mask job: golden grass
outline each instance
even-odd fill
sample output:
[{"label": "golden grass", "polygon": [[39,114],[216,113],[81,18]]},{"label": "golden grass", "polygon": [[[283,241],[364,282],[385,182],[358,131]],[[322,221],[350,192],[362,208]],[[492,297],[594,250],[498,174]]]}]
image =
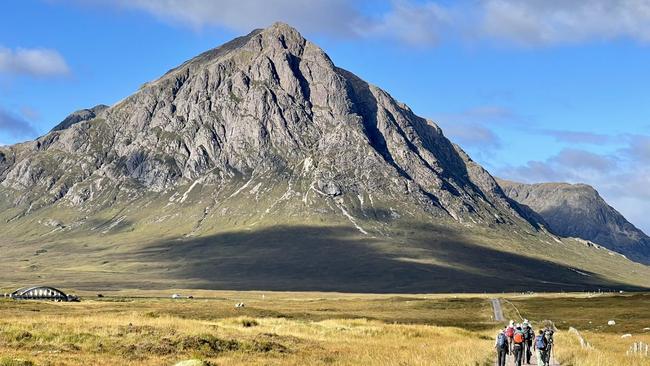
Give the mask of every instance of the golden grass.
[{"label": "golden grass", "polygon": [[97,313],[77,316],[65,313],[71,304],[30,304],[36,308],[40,306],[61,308],[59,313],[50,311],[45,314],[17,312],[0,320],[0,353],[6,357],[28,359],[39,365],[170,365],[177,361],[195,357],[220,365],[431,365],[490,365],[492,339],[484,332],[474,332],[456,328],[421,325],[389,324],[382,321],[362,319],[332,319],[317,321],[300,319],[232,317],[215,320],[188,319],[176,316],[157,316],[150,312],[136,311],[115,313],[97,303],[87,304],[73,304],[72,307],[91,306]]},{"label": "golden grass", "polygon": [[[413,295],[405,296],[309,293],[265,293],[264,299],[259,292],[211,292],[195,291],[196,300],[175,300],[160,298],[109,297],[74,303],[59,303],[0,300],[0,366],[31,365],[13,361],[19,359],[38,365],[171,365],[182,360],[197,358],[221,365],[494,365],[493,338],[499,325],[491,321],[492,310],[487,296],[465,295]],[[633,342],[650,343],[650,334],[643,331],[648,319],[645,315],[635,316],[650,300],[646,294],[593,297],[571,294],[535,296],[509,295],[510,301],[536,325],[543,319],[554,319],[560,328],[556,338],[555,358],[564,366],[650,365],[650,359],[625,355]],[[592,348],[581,348],[577,337],[566,330],[575,325]],[[616,317],[617,325],[612,327],[601,326],[609,314]],[[512,305],[504,303],[505,316],[517,319]],[[235,309],[233,305],[242,301],[246,303],[246,308]],[[623,332],[631,332],[633,337],[621,338]]]},{"label": "golden grass", "polygon": [[[546,319],[552,319],[560,330],[556,337],[557,346],[555,352],[556,358],[561,365],[588,366],[607,366],[611,365],[624,366],[650,365],[650,358],[629,356],[626,354],[634,342],[650,343],[650,332],[644,329],[650,326],[650,293],[603,294],[560,294],[508,296],[510,302],[505,302],[503,308],[507,316],[513,319],[519,319],[515,307],[524,316],[536,323]],[[571,327],[576,328],[585,341],[592,346],[584,349],[580,344],[578,336],[567,331]],[[613,320],[617,323],[613,326],[607,325],[608,320]],[[621,338],[625,334],[631,334],[632,337]]]},{"label": "golden grass", "polygon": [[650,334],[638,334],[628,338],[623,338],[619,335],[598,333],[594,332],[581,332],[581,336],[592,346],[588,348],[582,348],[578,339],[576,336],[567,332],[562,332],[557,337],[558,345],[556,352],[556,358],[561,365],[588,366],[605,366],[609,365],[624,366],[635,366],[650,365],[650,357],[627,355],[627,351],[629,350],[633,343],[638,342],[650,343]]}]

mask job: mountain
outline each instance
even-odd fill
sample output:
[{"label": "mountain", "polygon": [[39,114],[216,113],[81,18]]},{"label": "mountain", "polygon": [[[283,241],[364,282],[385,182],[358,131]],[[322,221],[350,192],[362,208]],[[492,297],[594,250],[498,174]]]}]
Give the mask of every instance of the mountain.
[{"label": "mountain", "polygon": [[500,185],[508,196],[517,202],[528,207],[541,216],[549,229],[556,234],[565,237],[574,237],[590,241],[644,263],[650,264],[650,238],[628,221],[617,211],[613,207],[609,206],[594,188],[588,185],[582,184],[551,183],[533,184],[525,184],[499,180]]},{"label": "mountain", "polygon": [[77,123],[91,120],[98,117],[103,111],[109,108],[109,106],[101,104],[92,108],[79,110],[74,112],[69,115],[61,122],[52,129],[52,131],[58,131],[66,129]]},{"label": "mountain", "polygon": [[96,116],[66,124],[35,141],[0,148],[0,246],[8,265],[3,281],[14,285],[41,277],[78,288],[202,287],[207,288],[381,292],[479,291],[621,288],[646,288],[650,283],[650,270],[608,250],[575,240],[562,240],[546,230],[535,215],[507,197],[491,175],[445,136],[436,124],[419,116],[381,89],[334,65],[325,52],[286,24],[279,23],[234,40],[187,61]]}]

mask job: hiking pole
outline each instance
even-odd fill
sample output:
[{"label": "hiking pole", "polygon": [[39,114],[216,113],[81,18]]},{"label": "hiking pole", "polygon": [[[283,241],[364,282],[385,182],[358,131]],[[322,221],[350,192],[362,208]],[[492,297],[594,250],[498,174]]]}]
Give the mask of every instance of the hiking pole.
[{"label": "hiking pole", "polygon": [[551,348],[551,351],[549,356],[550,358],[548,364],[551,365],[553,363],[555,350],[555,346],[554,344]]}]

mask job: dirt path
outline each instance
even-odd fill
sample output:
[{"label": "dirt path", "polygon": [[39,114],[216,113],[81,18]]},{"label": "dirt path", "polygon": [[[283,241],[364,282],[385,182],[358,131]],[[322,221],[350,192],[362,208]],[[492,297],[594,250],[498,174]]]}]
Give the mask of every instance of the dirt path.
[{"label": "dirt path", "polygon": [[[525,359],[522,365],[537,365],[537,360],[536,355],[537,354],[533,353],[530,364],[526,364]],[[508,356],[507,359],[506,365],[509,366],[513,366],[515,365],[514,360],[514,356]],[[560,366],[560,364],[556,362],[556,361],[552,359],[550,363],[550,366]],[[496,361],[495,364],[496,366]]]},{"label": "dirt path", "polygon": [[494,321],[501,322],[505,321],[505,320],[501,306],[501,303],[499,299],[491,299],[492,306],[494,311]]},{"label": "dirt path", "polygon": [[[505,317],[504,317],[500,299],[491,299],[491,303],[493,308],[494,314],[494,321],[501,322],[505,321]],[[537,365],[537,359],[534,351],[531,358],[531,362],[532,363],[528,364],[524,361],[521,365]],[[514,356],[510,354],[507,358],[506,365],[509,366],[515,366],[514,360]],[[555,359],[551,359],[550,366],[559,366],[561,365],[554,360]],[[520,317],[519,311],[515,307],[515,309]],[[496,360],[495,363],[496,366]]]}]

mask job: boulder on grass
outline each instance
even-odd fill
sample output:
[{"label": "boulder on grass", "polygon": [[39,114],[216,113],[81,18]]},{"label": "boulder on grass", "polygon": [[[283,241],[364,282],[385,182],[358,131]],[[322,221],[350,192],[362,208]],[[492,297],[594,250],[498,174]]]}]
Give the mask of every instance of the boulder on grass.
[{"label": "boulder on grass", "polygon": [[175,364],[174,366],[210,366],[210,364],[204,361],[196,359],[191,359],[193,360],[189,360],[181,361]]}]

